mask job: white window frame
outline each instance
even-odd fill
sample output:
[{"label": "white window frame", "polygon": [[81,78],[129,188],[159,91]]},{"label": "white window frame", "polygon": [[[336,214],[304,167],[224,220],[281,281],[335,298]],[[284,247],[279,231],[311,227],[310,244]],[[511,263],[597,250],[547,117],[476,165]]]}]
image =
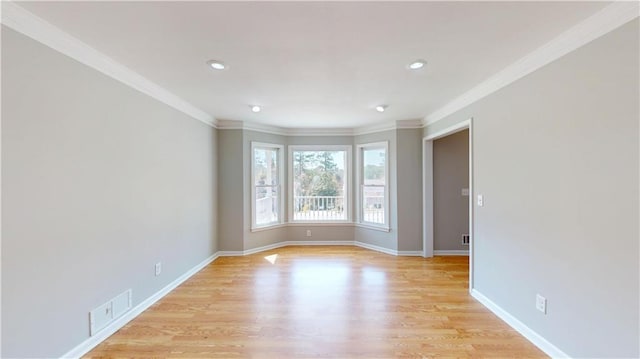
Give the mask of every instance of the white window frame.
[{"label": "white window frame", "polygon": [[[280,144],[276,144],[257,142],[251,141],[251,170],[251,181],[250,185],[251,197],[251,231],[257,231],[283,225],[284,217],[284,193],[283,189],[284,169],[285,162],[284,161],[284,145]],[[255,161],[255,149],[274,149],[278,150],[277,154],[278,167],[277,171],[278,177],[277,190],[278,188],[278,217],[277,221],[259,225],[256,224],[256,200]]]},{"label": "white window frame", "polygon": [[[389,148],[388,141],[384,141],[380,142],[361,144],[357,144],[357,154],[356,162],[357,166],[356,175],[356,181],[358,185],[358,189],[356,196],[357,225],[360,226],[390,232],[390,213],[389,182],[390,178],[389,173]],[[384,197],[384,224],[369,222],[364,221],[364,216],[362,203],[364,184],[364,160],[363,155],[365,150],[370,149],[380,149],[384,147],[385,153],[385,174]]]},{"label": "white window frame", "polygon": [[[351,178],[353,169],[352,166],[352,145],[289,145],[288,148],[288,202],[288,218],[289,224],[310,223],[322,225],[324,224],[353,223],[352,218],[352,182]],[[345,207],[346,219],[342,220],[294,220],[293,202],[294,200],[293,186],[294,182],[293,177],[293,151],[346,151],[345,166],[345,184],[346,182]]]}]

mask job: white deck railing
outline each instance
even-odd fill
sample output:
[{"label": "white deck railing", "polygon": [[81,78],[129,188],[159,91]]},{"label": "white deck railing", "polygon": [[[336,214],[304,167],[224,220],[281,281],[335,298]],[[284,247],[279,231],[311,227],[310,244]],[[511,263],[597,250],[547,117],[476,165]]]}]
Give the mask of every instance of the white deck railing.
[{"label": "white deck railing", "polygon": [[344,196],[294,196],[293,203],[293,220],[308,220],[312,221],[333,220],[346,220],[347,218],[344,206]]},{"label": "white deck railing", "polygon": [[[347,220],[347,215],[345,211],[344,196],[295,196],[293,200],[293,220],[298,221],[332,221]],[[384,206],[384,196],[364,196],[363,201],[362,218],[364,222],[383,224],[385,219]],[[277,221],[277,212],[278,202],[276,197],[268,197],[256,200],[256,223],[261,224]]]}]

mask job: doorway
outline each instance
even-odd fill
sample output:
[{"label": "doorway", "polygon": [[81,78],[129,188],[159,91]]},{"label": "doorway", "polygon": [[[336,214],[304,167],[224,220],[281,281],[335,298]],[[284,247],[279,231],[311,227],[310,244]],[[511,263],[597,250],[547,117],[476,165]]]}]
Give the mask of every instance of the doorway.
[{"label": "doorway", "polygon": [[[434,141],[463,131],[468,130],[468,188],[461,187],[458,183],[458,195],[465,198],[468,208],[468,228],[469,242],[468,246],[469,264],[469,288],[473,288],[473,184],[473,135],[472,118],[465,121],[428,135],[423,138],[423,205],[424,209],[423,228],[423,257],[432,257],[436,254],[459,254],[466,253],[463,248],[467,246],[462,246],[462,236],[459,237],[460,246],[450,251],[440,252],[435,251],[436,239],[436,219],[442,220],[442,213],[436,214],[436,209],[440,212],[456,210],[455,208],[443,209],[445,208],[434,208],[439,198],[441,207],[444,197],[434,192]],[[460,228],[459,221],[458,224],[453,224],[454,227]],[[456,237],[449,239],[456,242]],[[460,211],[460,205],[456,206]],[[451,227],[451,223],[445,225]],[[456,200],[459,205],[459,199]]]}]

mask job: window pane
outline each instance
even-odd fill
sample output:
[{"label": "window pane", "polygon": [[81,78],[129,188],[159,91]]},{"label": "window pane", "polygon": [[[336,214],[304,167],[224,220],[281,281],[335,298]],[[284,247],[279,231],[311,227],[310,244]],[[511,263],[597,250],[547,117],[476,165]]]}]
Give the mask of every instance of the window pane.
[{"label": "window pane", "polygon": [[362,189],[363,194],[362,197],[362,205],[363,221],[378,224],[385,224],[385,201],[384,199],[385,191],[384,187],[378,186],[363,186]]},{"label": "window pane", "polygon": [[254,151],[254,171],[255,185],[278,185],[278,171],[277,169],[278,149],[256,148]]},{"label": "window pane", "polygon": [[386,152],[384,148],[380,148],[376,149],[363,149],[364,178],[364,185],[378,185],[385,186],[385,163],[386,159],[385,152]]},{"label": "window pane", "polygon": [[300,151],[292,151],[293,171],[293,220],[308,220],[312,221],[333,220],[347,220],[346,203],[346,176],[345,167],[347,151]]},{"label": "window pane", "polygon": [[363,166],[361,170],[363,171],[362,190],[362,221],[377,224],[385,224],[385,212],[386,160],[386,148],[363,148],[362,155]]},{"label": "window pane", "polygon": [[256,225],[261,225],[278,222],[278,206],[279,202],[278,197],[278,187],[270,186],[268,187],[256,187],[256,201],[255,205],[256,215]]}]

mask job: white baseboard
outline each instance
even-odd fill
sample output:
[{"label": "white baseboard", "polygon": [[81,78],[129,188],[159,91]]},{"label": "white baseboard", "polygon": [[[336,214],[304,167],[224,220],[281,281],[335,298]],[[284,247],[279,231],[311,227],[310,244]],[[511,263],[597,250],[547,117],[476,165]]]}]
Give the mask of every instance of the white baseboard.
[{"label": "white baseboard", "polygon": [[332,245],[342,246],[347,245],[354,245],[354,241],[286,241],[288,242],[283,242],[288,246],[305,246],[312,245],[310,246],[317,245],[325,246]]},{"label": "white baseboard", "polygon": [[244,255],[244,251],[220,251],[216,253],[218,257],[236,256],[242,256]]},{"label": "white baseboard", "polygon": [[477,300],[510,326],[548,355],[553,358],[570,358],[569,356],[530,328],[478,291],[472,288],[471,292],[471,296]]},{"label": "white baseboard", "polygon": [[398,251],[396,250],[391,249],[370,244],[362,242],[356,241],[352,243],[356,246],[380,252],[391,255],[398,256]]},{"label": "white baseboard", "polygon": [[263,246],[254,248],[243,251],[228,251],[220,252],[222,256],[240,256],[249,255],[265,251],[279,248],[289,246],[316,246],[339,245],[354,245],[353,241],[285,241]]},{"label": "white baseboard", "polygon": [[423,257],[423,251],[397,251],[397,256],[414,256]]},{"label": "white baseboard", "polygon": [[434,256],[469,256],[469,250],[434,250],[433,252]]},{"label": "white baseboard", "polygon": [[214,261],[220,256],[216,253],[195,266],[166,286],[139,304],[99,332],[95,335],[90,337],[80,344],[62,356],[61,358],[77,358],[81,357],[117,331],[152,305],[192,276],[199,271]]},{"label": "white baseboard", "polygon": [[422,251],[399,251],[382,247],[362,242],[354,241],[285,241],[269,245],[255,248],[243,251],[223,251],[219,252],[219,256],[240,256],[253,254],[273,249],[289,246],[325,246],[329,245],[346,246],[350,245],[364,248],[396,256],[422,256]]},{"label": "white baseboard", "polygon": [[278,243],[272,244],[255,248],[242,251],[240,255],[248,255],[265,251],[273,249],[280,248],[286,246],[285,242],[280,242]]}]

